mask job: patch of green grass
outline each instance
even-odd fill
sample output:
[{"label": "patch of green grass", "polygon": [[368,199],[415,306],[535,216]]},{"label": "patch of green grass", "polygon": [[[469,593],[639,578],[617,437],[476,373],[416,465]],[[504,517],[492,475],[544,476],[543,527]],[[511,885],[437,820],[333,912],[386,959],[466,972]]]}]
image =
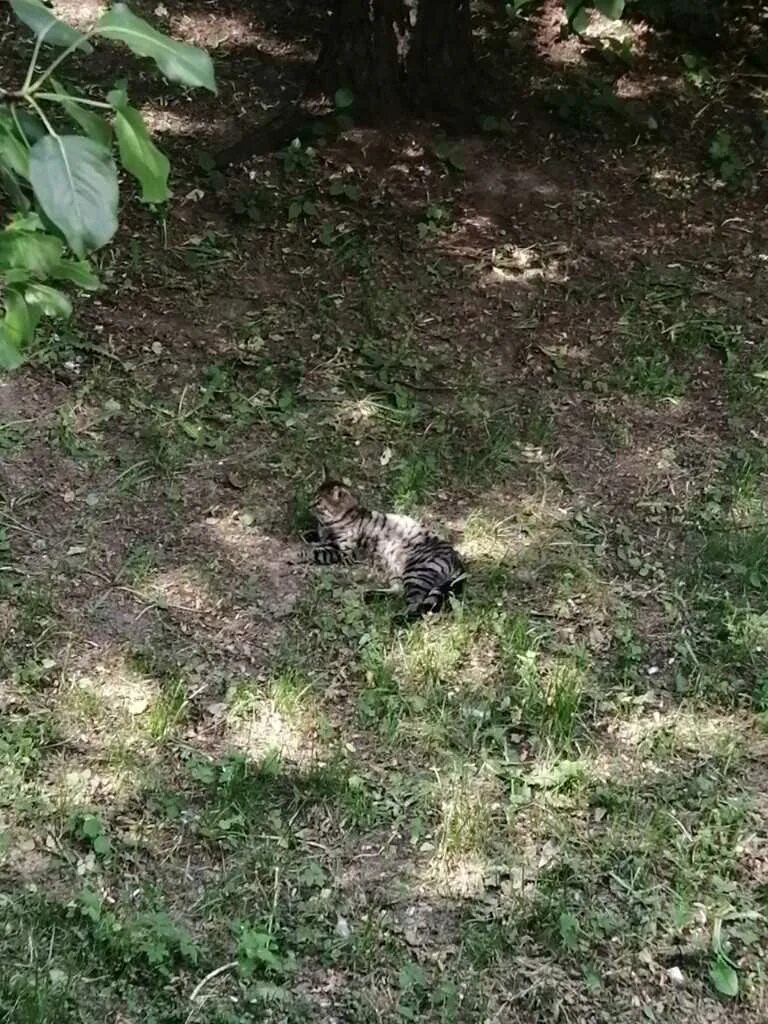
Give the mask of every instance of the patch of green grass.
[{"label": "patch of green grass", "polygon": [[39,779],[45,770],[46,757],[60,742],[55,723],[50,716],[39,714],[30,714],[23,718],[0,717],[0,807],[4,807],[23,817],[39,808],[42,801],[38,786]]},{"label": "patch of green grass", "polygon": [[641,279],[637,286],[637,298],[633,294],[625,301],[620,321],[621,345],[614,357],[608,379],[608,387],[652,398],[678,398],[686,393],[699,368],[705,368],[715,360],[728,368],[737,362],[745,348],[741,325],[733,323],[727,309],[713,311],[695,297],[695,283],[682,274],[665,280]]},{"label": "patch of green grass", "polygon": [[162,685],[162,692],[152,703],[150,708],[146,715],[146,727],[149,734],[152,739],[159,742],[165,741],[175,734],[178,729],[184,722],[188,712],[187,686],[182,679],[165,680]]}]

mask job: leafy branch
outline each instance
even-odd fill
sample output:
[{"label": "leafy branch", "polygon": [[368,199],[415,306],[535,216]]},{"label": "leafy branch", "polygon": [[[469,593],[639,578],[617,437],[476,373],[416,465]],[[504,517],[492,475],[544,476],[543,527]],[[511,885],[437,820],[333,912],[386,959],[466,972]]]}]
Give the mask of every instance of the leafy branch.
[{"label": "leafy branch", "polygon": [[[9,0],[15,17],[34,34],[34,43],[23,81],[17,88],[0,82],[0,189],[6,193],[16,213],[0,234],[0,293],[5,311],[0,323],[0,368],[12,369],[20,365],[41,316],[68,316],[72,306],[65,293],[45,282],[63,280],[82,290],[100,287],[86,257],[110,241],[118,227],[119,182],[114,149],[124,170],[137,179],[144,203],[161,204],[169,199],[169,160],[153,142],[140,112],[130,105],[124,83],[98,100],[69,91],[53,75],[74,52],[92,54],[92,40],[105,39],[125,45],[133,54],[153,60],[163,76],[182,85],[217,91],[211,58],[204,50],[169,38],[132,13],[125,3],[114,3],[85,34],[55,16],[42,0]],[[61,50],[35,77],[43,47]],[[57,114],[72,123],[65,131],[58,128]]]}]

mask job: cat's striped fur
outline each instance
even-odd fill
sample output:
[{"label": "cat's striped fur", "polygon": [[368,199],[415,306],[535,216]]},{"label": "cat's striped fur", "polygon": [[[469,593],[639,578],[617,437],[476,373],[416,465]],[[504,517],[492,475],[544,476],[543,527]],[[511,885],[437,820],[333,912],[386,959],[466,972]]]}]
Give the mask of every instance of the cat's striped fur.
[{"label": "cat's striped fur", "polygon": [[461,593],[465,576],[464,567],[458,554],[453,547],[410,517],[368,510],[361,505],[355,495],[341,482],[326,478],[316,491],[312,506],[319,527],[312,550],[313,560],[321,565],[348,561],[367,561],[381,571],[391,584],[403,588],[407,603],[407,616],[412,619],[441,609],[450,595]]}]

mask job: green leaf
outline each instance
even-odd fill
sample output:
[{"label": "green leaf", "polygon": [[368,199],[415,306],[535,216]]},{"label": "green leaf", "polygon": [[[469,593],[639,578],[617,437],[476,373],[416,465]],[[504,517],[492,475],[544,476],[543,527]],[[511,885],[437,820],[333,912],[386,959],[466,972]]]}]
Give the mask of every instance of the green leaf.
[{"label": "green leaf", "polygon": [[80,899],[82,906],[82,913],[95,922],[99,921],[102,913],[102,902],[99,896],[91,890],[87,889],[83,889],[80,895]]},{"label": "green leaf", "polygon": [[578,939],[579,927],[577,918],[571,912],[565,911],[560,914],[559,921],[559,927],[561,938],[566,949],[573,951],[578,947]]},{"label": "green leaf", "polygon": [[406,991],[423,988],[426,983],[426,977],[423,968],[416,962],[411,961],[405,963],[400,969],[398,979],[400,988]]},{"label": "green leaf", "polygon": [[92,846],[95,853],[102,856],[107,855],[111,850],[111,845],[109,840],[106,836],[99,834],[93,840]]},{"label": "green leaf", "polygon": [[111,239],[117,228],[118,184],[116,168],[109,152],[93,141],[79,136],[46,136],[34,144],[30,156],[30,179],[35,195],[44,213],[63,233],[71,249],[79,256],[104,245]]},{"label": "green leaf", "polygon": [[124,79],[116,84],[115,88],[108,92],[106,98],[108,103],[115,109],[122,109],[128,105],[128,100],[127,85]]},{"label": "green leaf", "polygon": [[709,978],[714,988],[723,995],[734,998],[738,995],[739,989],[739,982],[737,973],[734,968],[721,957],[719,957],[712,965],[709,972]]},{"label": "green leaf", "polygon": [[27,210],[31,207],[27,197],[24,193],[18,180],[14,172],[4,161],[0,154],[0,187],[6,193],[12,204],[16,209]]},{"label": "green leaf", "polygon": [[101,117],[80,104],[66,92],[66,90],[54,79],[50,79],[56,93],[61,96],[61,105],[68,115],[85,133],[91,139],[108,149],[112,146],[112,132],[108,123]]},{"label": "green leaf", "polygon": [[77,48],[87,53],[92,52],[93,48],[82,33],[55,17],[51,10],[39,0],[11,0],[11,7],[17,18],[30,28],[37,37],[43,37],[43,42],[48,45],[66,47],[77,44]]},{"label": "green leaf", "polygon": [[349,88],[343,87],[336,90],[334,97],[335,106],[337,110],[343,110],[352,106],[354,102],[354,94]]},{"label": "green leaf", "polygon": [[147,203],[160,203],[166,201],[170,195],[167,183],[170,167],[167,157],[153,143],[139,111],[127,105],[116,110],[115,127],[120,157],[123,167],[139,181],[142,187],[142,200]]},{"label": "green leaf", "polygon": [[598,11],[606,17],[613,20],[617,20],[621,18],[625,7],[625,0],[594,0],[594,4]]},{"label": "green leaf", "polygon": [[11,337],[9,332],[6,328],[4,323],[0,320],[0,369],[11,371],[18,368],[23,362],[23,356],[19,349]]},{"label": "green leaf", "polygon": [[67,319],[72,314],[72,305],[68,297],[58,289],[47,285],[35,283],[29,285],[25,290],[25,299],[30,306],[37,306],[47,316]]},{"label": "green leaf", "polygon": [[15,134],[20,130],[23,137],[21,141],[26,143],[30,146],[40,138],[47,134],[46,128],[38,118],[23,109],[15,108],[15,118],[11,116],[10,112],[0,106],[0,126],[10,133]]},{"label": "green leaf", "polygon": [[152,58],[167,78],[192,87],[204,87],[215,93],[216,87],[212,61],[207,52],[191,45],[173,40],[153,28],[146,22],[133,14],[125,4],[117,3],[100,18],[96,28],[97,35],[126,44],[137,55]]},{"label": "green leaf", "polygon": [[[3,349],[6,355],[12,360],[12,353],[15,349],[17,360],[14,365],[18,366],[22,360],[20,353],[32,341],[40,316],[40,311],[33,307],[28,306],[22,294],[13,288],[6,288],[3,298],[5,305],[5,314],[0,325],[3,338]],[[3,364],[6,370],[13,370],[15,366],[8,366],[4,357]]]},{"label": "green leaf", "polygon": [[584,7],[580,7],[571,20],[571,25],[574,31],[578,34],[585,32],[589,25],[590,19],[588,14]]},{"label": "green leaf", "polygon": [[0,125],[0,158],[17,176],[28,179],[29,175],[29,150],[22,140],[20,140],[14,131]]},{"label": "green leaf", "polygon": [[0,270],[19,268],[29,271],[34,277],[45,278],[51,275],[52,270],[61,260],[63,249],[62,242],[54,236],[26,230],[19,230],[11,226],[0,233]]},{"label": "green leaf", "polygon": [[56,280],[65,280],[70,282],[80,289],[87,291],[95,291],[101,287],[100,279],[94,274],[90,265],[86,260],[78,261],[63,260],[50,271],[50,277]]},{"label": "green leaf", "polygon": [[103,830],[102,822],[98,816],[90,815],[84,818],[81,828],[83,836],[94,839],[102,834]]}]

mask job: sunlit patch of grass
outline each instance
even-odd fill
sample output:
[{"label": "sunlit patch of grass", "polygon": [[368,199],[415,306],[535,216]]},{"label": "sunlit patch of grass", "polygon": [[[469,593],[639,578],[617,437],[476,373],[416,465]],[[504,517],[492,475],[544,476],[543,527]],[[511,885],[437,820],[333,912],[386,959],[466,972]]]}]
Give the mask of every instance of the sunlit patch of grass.
[{"label": "sunlit patch of grass", "polygon": [[163,680],[161,687],[161,692],[151,703],[146,713],[143,723],[149,736],[157,742],[165,741],[175,734],[184,722],[188,711],[188,702],[187,687],[182,679]]},{"label": "sunlit patch of grass", "polygon": [[482,559],[500,562],[534,542],[534,539],[529,531],[524,531],[515,517],[504,519],[494,520],[482,513],[474,511],[467,517],[463,530],[461,549],[468,559]]},{"label": "sunlit patch of grass", "polygon": [[417,692],[426,694],[440,686],[448,684],[456,678],[457,671],[468,655],[474,632],[472,623],[459,616],[446,616],[434,621],[424,620],[408,631],[393,652],[396,668],[404,682]]},{"label": "sunlit patch of grass", "polygon": [[618,720],[615,727],[615,734],[622,744],[643,757],[649,756],[662,765],[679,757],[694,755],[730,764],[737,763],[743,753],[748,723],[741,718],[717,713],[691,702],[679,705],[670,705],[665,709],[659,709],[653,715],[643,714],[631,715]]},{"label": "sunlit patch of grass", "polygon": [[490,780],[466,769],[452,773],[437,783],[440,804],[438,825],[436,831],[436,857],[446,864],[454,863],[460,858],[472,854],[480,854],[486,850],[493,830],[493,818],[500,808],[498,797]]},{"label": "sunlit patch of grass", "polygon": [[329,739],[333,731],[308,677],[295,668],[289,667],[266,679],[254,679],[239,684],[228,700],[227,726],[224,737],[226,743],[257,761],[273,750],[284,762],[305,764],[316,758],[323,741]]},{"label": "sunlit patch of grass", "polygon": [[86,672],[72,672],[60,690],[60,699],[57,709],[59,719],[67,733],[88,736],[90,750],[94,752],[107,750],[116,744],[122,744],[128,747],[141,743],[143,735],[142,718],[154,704],[162,699],[159,681],[119,654],[105,658]]},{"label": "sunlit patch of grass", "polygon": [[527,658],[521,662],[519,672],[519,687],[522,721],[544,746],[565,753],[572,748],[579,725],[581,708],[587,685],[587,672],[584,664],[574,659],[552,658],[539,665],[535,656]]},{"label": "sunlit patch of grass", "polygon": [[464,897],[482,891],[484,878],[493,846],[497,840],[500,821],[503,817],[503,802],[501,788],[493,776],[470,764],[449,767],[438,776],[428,802],[434,806],[434,839],[426,848],[434,850],[426,869],[426,876],[438,890]]}]

